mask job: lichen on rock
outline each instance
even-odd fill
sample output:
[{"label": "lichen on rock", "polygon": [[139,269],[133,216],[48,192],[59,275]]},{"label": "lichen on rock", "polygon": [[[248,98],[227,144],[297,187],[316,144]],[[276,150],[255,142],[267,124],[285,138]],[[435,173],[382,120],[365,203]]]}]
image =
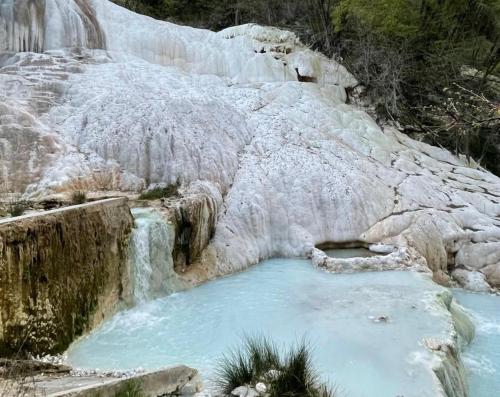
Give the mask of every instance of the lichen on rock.
[{"label": "lichen on rock", "polygon": [[128,241],[133,221],[125,199],[113,199],[52,211],[36,215],[0,221],[0,355],[5,356],[20,353],[38,355],[60,353],[78,336],[94,327],[117,309],[119,304],[126,304],[130,295],[127,265]]}]

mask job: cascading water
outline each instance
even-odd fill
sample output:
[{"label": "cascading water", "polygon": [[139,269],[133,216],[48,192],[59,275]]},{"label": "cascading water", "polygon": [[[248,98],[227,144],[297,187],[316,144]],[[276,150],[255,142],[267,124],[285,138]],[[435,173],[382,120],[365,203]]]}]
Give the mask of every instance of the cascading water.
[{"label": "cascading water", "polygon": [[500,296],[491,294],[475,293],[463,290],[455,290],[454,294],[461,305],[466,308],[476,328],[476,334],[474,339],[470,345],[464,351],[464,362],[465,366],[468,371],[470,380],[470,397],[492,397],[500,395]]},{"label": "cascading water", "polygon": [[105,39],[93,10],[88,1],[80,0],[0,0],[0,52],[19,52],[23,51],[38,52],[69,47],[105,48]]},{"label": "cascading water", "polygon": [[44,26],[45,20],[44,15],[45,5],[45,1],[31,1],[25,0],[21,1],[11,0],[0,0],[0,53],[6,51],[12,51],[16,52],[23,51],[31,51],[40,52],[44,46]]},{"label": "cascading water", "polygon": [[166,223],[157,211],[150,209],[133,209],[132,213],[135,219],[136,227],[131,236],[130,253],[130,266],[132,271],[134,303],[143,302],[178,291],[184,288],[184,284],[175,272],[173,266],[172,252],[174,241],[174,231],[173,226]]}]

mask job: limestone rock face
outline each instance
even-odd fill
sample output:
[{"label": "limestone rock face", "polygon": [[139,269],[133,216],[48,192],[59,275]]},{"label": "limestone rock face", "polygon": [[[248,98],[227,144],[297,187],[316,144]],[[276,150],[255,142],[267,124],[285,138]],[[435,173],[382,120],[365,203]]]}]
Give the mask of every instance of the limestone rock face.
[{"label": "limestone rock face", "polygon": [[163,205],[167,209],[168,215],[168,220],[174,224],[175,228],[175,243],[172,255],[173,257],[175,270],[180,273],[184,273],[194,264],[200,260],[203,252],[209,244],[215,232],[216,223],[220,208],[222,204],[222,198],[218,192],[199,184],[193,186],[190,193],[185,194],[180,200],[165,201]]},{"label": "limestone rock face", "polygon": [[[44,37],[43,47],[28,47],[43,53],[6,53],[0,56],[0,131],[0,185],[36,196],[82,186],[88,190],[137,190],[152,184],[181,182],[187,189],[200,183],[207,186],[206,198],[179,215],[179,247],[190,242],[189,255],[211,264],[206,274],[226,274],[274,256],[306,256],[320,243],[359,241],[405,247],[415,255],[410,258],[432,270],[436,281],[450,283],[449,271],[458,268],[487,273],[487,281],[496,283],[500,237],[500,178],[443,150],[413,140],[391,128],[381,129],[362,109],[346,104],[346,88],[356,86],[356,80],[338,63],[306,48],[293,33],[254,25],[239,26],[216,33],[152,20],[132,13],[105,0],[81,1],[45,1],[46,13],[50,4],[58,3],[57,23],[37,23],[37,37]],[[57,39],[67,26],[74,26],[80,41]],[[2,11],[2,26],[10,26],[17,18]],[[2,48],[14,52],[24,48],[5,43]],[[190,228],[190,224],[204,225],[202,235]],[[178,268],[191,261],[177,254]],[[216,216],[206,216],[208,206],[217,207]],[[3,2],[19,8],[22,0]]]},{"label": "limestone rock face", "polygon": [[125,199],[113,199],[49,212],[33,216],[29,215],[11,220],[0,221],[0,355],[5,356],[21,351],[35,354],[58,353],[64,351],[74,338],[98,324],[108,315],[116,310],[118,304],[128,299],[128,272],[126,268],[129,236],[134,223]]},{"label": "limestone rock face", "polygon": [[[470,290],[480,292],[488,292],[490,288],[485,278],[484,274],[477,271],[468,271],[464,269],[456,268],[451,274],[454,279],[462,286]],[[490,284],[494,286],[493,282]]]},{"label": "limestone rock face", "polygon": [[500,289],[500,264],[498,263],[495,265],[489,265],[482,269],[482,272],[486,275],[486,279],[490,285],[496,288]]}]

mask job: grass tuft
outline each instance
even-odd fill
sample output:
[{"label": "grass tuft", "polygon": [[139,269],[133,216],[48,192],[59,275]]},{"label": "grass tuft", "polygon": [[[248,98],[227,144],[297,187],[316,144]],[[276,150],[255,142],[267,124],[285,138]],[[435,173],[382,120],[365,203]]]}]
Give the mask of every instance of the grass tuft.
[{"label": "grass tuft", "polygon": [[29,203],[27,201],[17,198],[13,198],[9,203],[9,212],[12,217],[22,216],[29,207]]},{"label": "grass tuft", "polygon": [[309,347],[303,342],[294,348],[287,353],[284,364],[275,380],[271,386],[271,395],[276,396],[283,396],[287,395],[294,396],[315,396],[315,389],[318,382],[318,378],[312,367],[310,356]]},{"label": "grass tuft", "polygon": [[251,360],[241,351],[235,350],[224,356],[219,363],[219,369],[217,375],[216,384],[225,395],[230,395],[232,391],[239,386],[248,384],[253,380],[255,375]]},{"label": "grass tuft", "polygon": [[145,395],[143,391],[141,383],[136,380],[133,379],[126,381],[119,391],[115,393],[114,397],[145,397]]},{"label": "grass tuft", "polygon": [[255,336],[245,338],[245,348],[254,372],[260,376],[265,375],[271,369],[276,369],[280,367],[280,357],[278,349],[276,345],[268,339],[262,336]]},{"label": "grass tuft", "polygon": [[179,180],[175,183],[164,187],[156,187],[152,189],[147,190],[141,193],[138,200],[153,200],[177,196],[180,185]]},{"label": "grass tuft", "polygon": [[311,357],[311,346],[304,340],[293,347],[282,356],[273,342],[262,336],[246,336],[244,340],[243,347],[233,350],[220,361],[215,383],[224,395],[229,395],[236,387],[248,385],[254,387],[259,382],[264,382],[268,387],[269,397],[335,397],[335,392],[326,385],[320,383],[318,374],[313,368]]},{"label": "grass tuft", "polygon": [[80,191],[74,191],[71,198],[73,204],[78,205],[85,203],[87,200],[87,195],[85,191],[84,191],[78,190]]}]

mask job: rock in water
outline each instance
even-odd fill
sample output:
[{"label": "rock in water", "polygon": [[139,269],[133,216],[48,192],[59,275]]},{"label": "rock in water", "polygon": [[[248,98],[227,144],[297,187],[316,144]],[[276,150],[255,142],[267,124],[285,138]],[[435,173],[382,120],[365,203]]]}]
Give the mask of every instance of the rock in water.
[{"label": "rock in water", "polygon": [[250,387],[246,386],[241,386],[234,389],[231,393],[231,395],[241,397],[258,397],[259,393],[254,389]]},{"label": "rock in water", "polygon": [[217,201],[223,197],[210,245],[198,256],[204,268],[217,275],[238,270],[271,256],[308,256],[317,243],[356,241],[376,242],[408,248],[406,262],[430,267],[438,281],[446,284],[456,261],[464,269],[485,272],[488,283],[498,286],[500,261],[495,257],[500,243],[500,179],[448,152],[413,140],[391,128],[381,129],[363,110],[346,104],[346,88],[356,85],[355,79],[340,64],[304,47],[293,33],[249,24],[231,28],[216,33],[153,20],[134,14],[106,0],[7,0],[0,8],[0,184],[33,196],[72,189],[101,190],[137,190],[151,183],[171,184],[179,180],[189,188],[201,185]]},{"label": "rock in water", "polygon": [[266,393],[267,389],[266,385],[264,383],[260,382],[256,384],[255,389],[259,394],[263,394]]}]

